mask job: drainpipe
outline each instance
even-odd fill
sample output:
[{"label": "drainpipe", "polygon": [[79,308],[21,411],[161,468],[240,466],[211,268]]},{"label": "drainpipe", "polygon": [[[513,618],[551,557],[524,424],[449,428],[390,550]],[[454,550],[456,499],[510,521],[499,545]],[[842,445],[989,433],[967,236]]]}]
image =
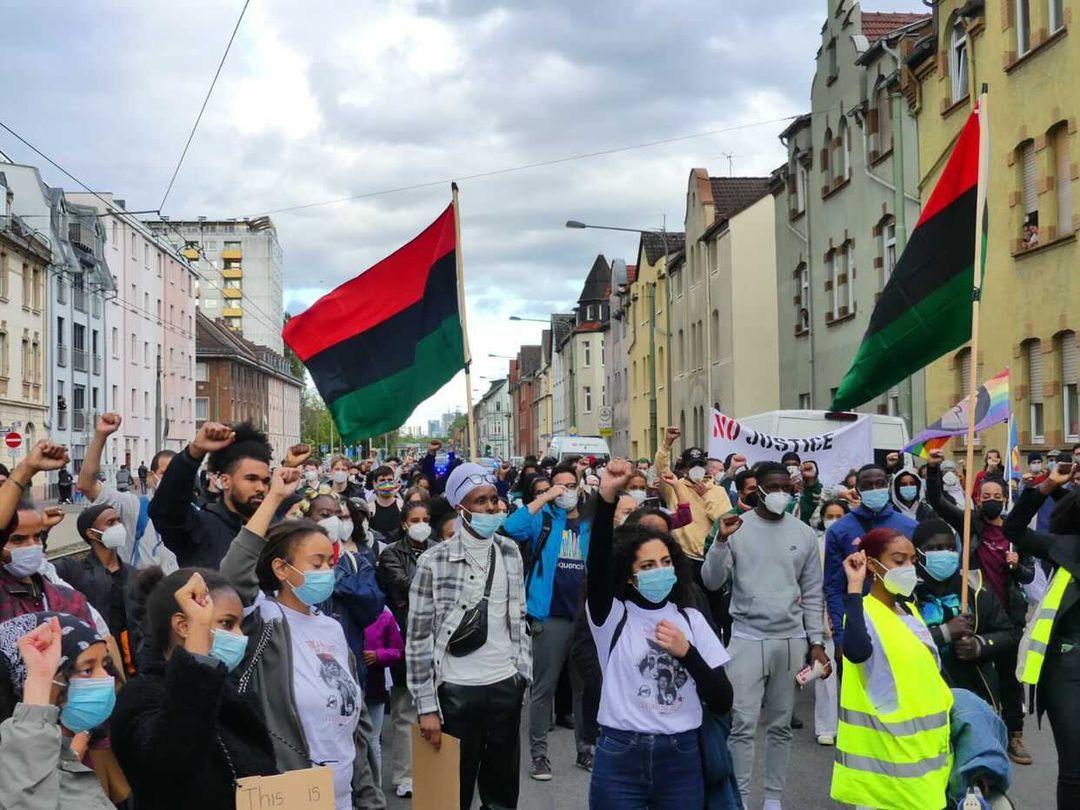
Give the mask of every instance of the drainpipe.
[{"label": "drainpipe", "polygon": [[655,282],[646,284],[647,309],[649,321],[649,364],[648,368],[649,378],[649,437],[650,457],[654,457],[656,451],[658,431],[658,421],[656,383],[656,347],[655,343],[656,298]]}]

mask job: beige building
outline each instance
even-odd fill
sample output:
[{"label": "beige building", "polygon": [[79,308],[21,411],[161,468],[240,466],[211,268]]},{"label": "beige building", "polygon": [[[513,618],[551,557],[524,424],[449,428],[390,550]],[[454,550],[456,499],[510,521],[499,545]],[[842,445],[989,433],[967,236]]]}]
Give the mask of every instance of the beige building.
[{"label": "beige building", "polygon": [[[44,359],[47,342],[46,281],[51,260],[51,252],[47,242],[36,229],[12,213],[14,194],[0,170],[0,263],[0,437],[15,431],[24,438],[19,448],[0,447],[0,460],[11,469],[25,456],[28,445],[45,436],[48,413]],[[35,477],[33,492],[35,498],[44,497],[45,475]]]}]

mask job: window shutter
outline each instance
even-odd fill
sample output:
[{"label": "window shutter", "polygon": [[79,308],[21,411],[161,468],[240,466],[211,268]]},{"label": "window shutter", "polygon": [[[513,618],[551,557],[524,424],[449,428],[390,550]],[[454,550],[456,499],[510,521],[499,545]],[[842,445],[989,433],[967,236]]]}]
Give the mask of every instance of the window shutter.
[{"label": "window shutter", "polygon": [[1023,196],[1025,213],[1029,214],[1038,211],[1038,199],[1036,185],[1037,172],[1034,143],[1028,140],[1021,148],[1021,158],[1023,189]]},{"label": "window shutter", "polygon": [[1040,342],[1036,340],[1028,341],[1027,348],[1028,376],[1029,400],[1033,403],[1043,403],[1043,360]]},{"label": "window shutter", "polygon": [[967,397],[970,392],[971,380],[971,353],[970,349],[966,349],[961,357],[960,364],[961,397]]},{"label": "window shutter", "polygon": [[1063,385],[1078,384],[1078,358],[1079,354],[1076,333],[1070,331],[1062,334],[1060,342],[1062,377],[1061,381]]},{"label": "window shutter", "polygon": [[1072,182],[1068,147],[1069,139],[1067,126],[1060,126],[1057,130],[1054,144],[1056,161],[1055,174],[1055,181],[1057,193],[1058,223],[1058,235],[1064,235],[1072,232]]}]

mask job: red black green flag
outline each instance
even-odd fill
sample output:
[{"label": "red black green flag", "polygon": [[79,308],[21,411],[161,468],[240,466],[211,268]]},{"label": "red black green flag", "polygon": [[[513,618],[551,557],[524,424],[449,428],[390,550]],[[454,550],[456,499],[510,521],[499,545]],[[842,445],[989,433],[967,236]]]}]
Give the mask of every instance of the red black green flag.
[{"label": "red black green flag", "polygon": [[283,340],[302,359],[345,441],[354,442],[398,429],[420,403],[437,391],[466,365],[466,351],[459,309],[456,251],[456,209],[452,203],[432,225],[403,247],[354,278],[325,295],[304,312],[290,319],[283,330]]},{"label": "red black green flag", "polygon": [[[950,350],[960,347],[971,338],[974,278],[976,217],[979,203],[980,159],[980,124],[977,110],[970,116],[892,274],[876,304],[860,347],[834,398],[831,409],[837,411],[852,409],[879,395]],[[983,245],[987,219],[983,217]]]}]

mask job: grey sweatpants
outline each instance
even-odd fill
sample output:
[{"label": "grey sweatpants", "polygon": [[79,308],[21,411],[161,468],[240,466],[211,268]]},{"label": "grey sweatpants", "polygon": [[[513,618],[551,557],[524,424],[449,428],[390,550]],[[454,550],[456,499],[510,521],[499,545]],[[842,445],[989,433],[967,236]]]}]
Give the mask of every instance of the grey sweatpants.
[{"label": "grey sweatpants", "polygon": [[[529,740],[531,757],[547,756],[547,737],[553,709],[554,695],[562,668],[567,660],[574,631],[574,620],[553,617],[546,620],[532,638],[533,666],[533,678],[530,691],[529,718]],[[585,723],[581,722],[584,715],[582,708],[583,682],[576,668],[570,670],[573,709],[575,717],[575,739],[578,753],[589,750],[589,745],[584,739]]]},{"label": "grey sweatpants", "polygon": [[412,749],[411,726],[419,721],[413,700],[407,687],[394,684],[390,690],[390,734],[393,750],[393,758],[390,764],[391,780],[394,786],[411,783],[412,777]]},{"label": "grey sweatpants", "polygon": [[734,694],[729,749],[732,755],[737,785],[745,805],[749,805],[755,753],[755,733],[763,708],[766,725],[766,753],[764,791],[765,799],[781,799],[785,785],[792,734],[790,724],[795,699],[794,676],[803,666],[808,647],[806,639],[788,639],[752,641],[732,636],[728,649],[732,659],[726,669]]}]

